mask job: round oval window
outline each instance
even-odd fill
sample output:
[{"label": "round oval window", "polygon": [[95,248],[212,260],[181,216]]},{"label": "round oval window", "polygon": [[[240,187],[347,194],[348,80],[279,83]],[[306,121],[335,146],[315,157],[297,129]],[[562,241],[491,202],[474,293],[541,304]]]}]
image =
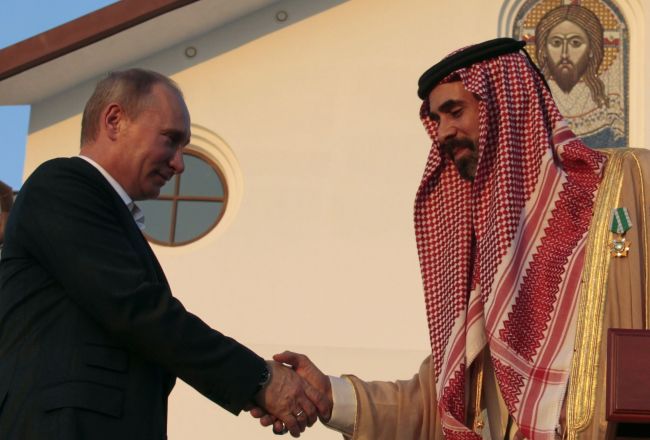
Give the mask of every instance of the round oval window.
[{"label": "round oval window", "polygon": [[137,204],[144,211],[146,225],[144,234],[148,240],[154,243],[166,246],[178,246],[190,243],[199,239],[211,231],[218,223],[222,217],[226,207],[228,194],[226,182],[221,172],[215,163],[202,153],[186,148],[183,154],[185,169],[182,174],[174,176],[162,189],[157,199],[141,201]]}]

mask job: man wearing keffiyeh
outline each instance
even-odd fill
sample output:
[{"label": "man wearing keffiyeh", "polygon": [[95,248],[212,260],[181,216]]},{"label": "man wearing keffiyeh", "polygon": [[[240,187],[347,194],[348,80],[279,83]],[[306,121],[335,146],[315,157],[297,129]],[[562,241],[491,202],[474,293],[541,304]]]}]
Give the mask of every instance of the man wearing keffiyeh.
[{"label": "man wearing keffiyeh", "polygon": [[[604,438],[607,425],[604,419],[604,337],[607,327],[644,328],[650,315],[647,305],[645,193],[648,189],[642,173],[650,166],[650,156],[643,150],[598,151],[589,149],[571,132],[557,108],[542,75],[523,49],[524,43],[504,37],[457,51],[429,69],[420,79],[418,94],[423,101],[419,115],[433,142],[415,203],[415,230],[424,289],[432,352],[412,381],[364,382],[353,376],[332,379],[330,390],[316,367],[304,356],[286,352],[275,359],[289,363],[333,397],[335,403],[330,426],[355,439],[504,439]],[[624,209],[633,227],[617,235],[609,230],[613,208]],[[624,257],[608,251],[624,234],[634,250]]]}]

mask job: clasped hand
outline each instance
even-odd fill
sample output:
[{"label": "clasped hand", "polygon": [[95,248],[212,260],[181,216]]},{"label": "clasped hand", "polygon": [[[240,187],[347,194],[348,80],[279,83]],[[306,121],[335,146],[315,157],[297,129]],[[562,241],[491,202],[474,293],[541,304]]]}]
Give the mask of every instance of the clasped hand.
[{"label": "clasped hand", "polygon": [[273,431],[278,434],[289,432],[294,437],[298,437],[308,427],[312,426],[318,418],[325,422],[330,418],[333,404],[329,378],[322,373],[306,356],[286,351],[274,356],[274,361],[267,362],[271,371],[271,380],[255,397],[255,401],[259,406],[249,408],[252,416],[260,419],[260,423],[264,426],[273,425]]}]

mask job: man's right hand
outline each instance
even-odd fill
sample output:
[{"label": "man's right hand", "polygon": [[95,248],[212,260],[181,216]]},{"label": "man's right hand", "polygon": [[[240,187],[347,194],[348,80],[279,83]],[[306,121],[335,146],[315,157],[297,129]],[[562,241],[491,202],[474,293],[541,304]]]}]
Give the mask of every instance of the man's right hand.
[{"label": "man's right hand", "polygon": [[256,404],[274,418],[282,422],[292,436],[299,437],[306,427],[314,424],[319,414],[330,411],[327,399],[320,391],[303,380],[291,369],[277,362],[266,361],[271,373],[271,378],[268,384],[262,388],[255,397]]},{"label": "man's right hand", "polygon": [[[307,382],[319,392],[326,400],[322,405],[318,406],[319,410],[319,414],[321,421],[326,422],[330,420],[333,405],[333,401],[331,383],[328,377],[320,371],[312,361],[305,355],[289,351],[286,351],[282,353],[274,355],[273,359],[278,362],[289,365]],[[326,409],[324,412],[322,409]]]}]

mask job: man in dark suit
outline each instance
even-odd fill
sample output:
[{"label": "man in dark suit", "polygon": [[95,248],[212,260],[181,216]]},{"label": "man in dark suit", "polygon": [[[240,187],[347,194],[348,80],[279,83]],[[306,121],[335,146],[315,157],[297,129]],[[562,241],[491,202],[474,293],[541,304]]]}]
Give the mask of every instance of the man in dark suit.
[{"label": "man in dark suit", "polygon": [[51,160],[41,165],[24,184],[7,225],[0,272],[0,439],[165,439],[167,399],[177,376],[235,415],[250,405],[259,405],[278,417],[295,437],[320,416],[329,413],[331,403],[290,369],[271,361],[266,362],[241,344],[211,328],[187,310],[172,295],[163,272],[137,225],[141,216],[133,201],[157,197],[162,186],[177,173],[183,173],[182,149],[190,140],[190,117],[180,91],[171,80],[154,72],[137,69],[111,74],[100,83],[84,109],[80,157]]}]

